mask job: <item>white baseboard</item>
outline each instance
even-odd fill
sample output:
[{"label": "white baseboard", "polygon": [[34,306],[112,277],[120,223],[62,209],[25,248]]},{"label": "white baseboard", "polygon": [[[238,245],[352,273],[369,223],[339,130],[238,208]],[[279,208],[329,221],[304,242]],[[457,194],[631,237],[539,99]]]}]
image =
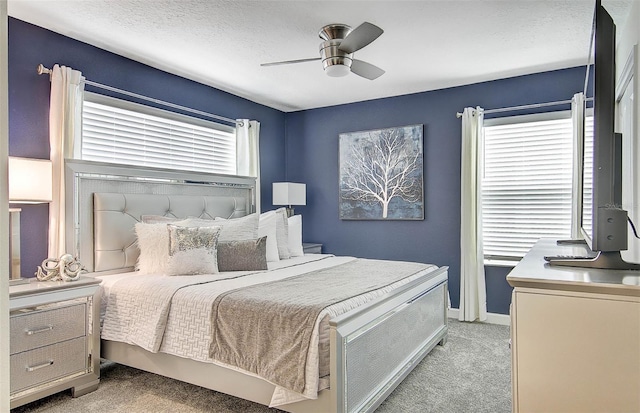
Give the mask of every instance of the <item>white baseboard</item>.
[{"label": "white baseboard", "polygon": [[[487,319],[485,323],[501,325],[505,325],[510,326],[510,316],[502,314],[494,313],[487,313]],[[458,319],[459,313],[459,309],[455,308],[450,308],[448,311],[448,317],[451,318]]]}]

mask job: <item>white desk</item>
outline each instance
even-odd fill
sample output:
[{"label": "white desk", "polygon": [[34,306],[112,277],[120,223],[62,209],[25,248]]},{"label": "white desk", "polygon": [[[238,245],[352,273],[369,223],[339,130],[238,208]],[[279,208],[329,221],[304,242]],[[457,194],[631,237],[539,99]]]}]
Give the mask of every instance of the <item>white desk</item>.
[{"label": "white desk", "polygon": [[640,412],[640,271],[617,271],[551,266],[542,257],[549,255],[577,255],[586,254],[585,246],[557,246],[554,240],[540,240],[506,278],[514,288],[511,311],[513,408],[514,412],[580,412]]}]

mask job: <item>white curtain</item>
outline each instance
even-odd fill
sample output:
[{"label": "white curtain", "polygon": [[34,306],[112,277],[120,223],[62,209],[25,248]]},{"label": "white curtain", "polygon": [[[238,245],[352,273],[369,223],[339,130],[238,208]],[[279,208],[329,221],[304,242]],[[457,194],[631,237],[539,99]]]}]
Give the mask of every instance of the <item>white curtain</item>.
[{"label": "white curtain", "polygon": [[572,203],[571,236],[572,239],[581,239],[582,237],[580,230],[582,213],[582,183],[583,159],[582,154],[584,149],[585,117],[585,98],[583,93],[578,93],[573,96],[571,104],[573,139],[573,161],[572,190]]},{"label": "white curtain", "polygon": [[460,291],[459,320],[464,321],[486,320],[487,316],[486,305],[486,294],[482,237],[481,179],[483,142],[483,108],[464,108],[462,119],[461,182],[461,235],[460,244],[461,248]]},{"label": "white curtain", "polygon": [[49,257],[58,257],[65,253],[65,228],[66,224],[65,215],[65,189],[64,158],[74,158],[79,149],[74,147],[74,143],[79,139],[81,132],[81,120],[84,85],[84,78],[81,72],[64,66],[56,65],[52,68],[49,123],[50,137],[50,155],[53,171],[52,177],[53,183],[52,200],[49,211],[49,240],[48,253]]},{"label": "white curtain", "polygon": [[245,119],[238,119],[236,126],[237,175],[244,176],[256,177],[256,194],[255,204],[256,212],[260,213],[260,165],[259,142],[260,124],[258,121]]}]

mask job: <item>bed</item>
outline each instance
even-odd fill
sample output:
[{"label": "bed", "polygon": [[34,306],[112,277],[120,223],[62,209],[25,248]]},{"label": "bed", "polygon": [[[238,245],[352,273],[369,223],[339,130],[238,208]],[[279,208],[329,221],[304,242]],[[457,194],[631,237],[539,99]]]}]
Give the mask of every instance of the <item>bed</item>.
[{"label": "bed", "polygon": [[[224,218],[238,223],[256,216],[256,179],[68,160],[66,164],[67,212],[67,251],[74,251],[91,276],[101,278],[104,292],[101,354],[102,358],[291,412],[354,412],[375,410],[380,404],[432,348],[447,341],[447,268],[424,264],[369,260],[320,254],[307,254],[268,263],[268,271],[234,271],[200,275],[168,277],[161,274],[133,272],[140,253],[136,242],[135,227],[146,216],[169,217],[173,220]],[[334,301],[319,301],[316,309],[300,315],[298,311],[291,311],[292,316],[311,321],[312,328],[299,328],[303,324],[296,319],[265,327],[258,332],[247,332],[246,320],[258,320],[249,325],[263,325],[262,317],[269,318],[267,309],[254,310],[249,306],[239,309],[242,303],[280,294],[287,302],[293,294],[299,302],[290,303],[296,310],[302,302],[316,300],[304,295],[307,288],[299,285],[302,278],[316,280]],[[258,354],[252,355],[243,347],[249,339],[262,343]],[[364,289],[353,296],[341,296],[342,291],[355,286]],[[230,321],[242,318],[246,322],[234,327]],[[276,315],[287,312],[278,307],[270,310]],[[360,287],[364,279],[373,279],[367,287]],[[293,354],[290,342],[301,348]],[[289,317],[270,316],[284,321]],[[299,339],[287,339],[292,334]]]}]

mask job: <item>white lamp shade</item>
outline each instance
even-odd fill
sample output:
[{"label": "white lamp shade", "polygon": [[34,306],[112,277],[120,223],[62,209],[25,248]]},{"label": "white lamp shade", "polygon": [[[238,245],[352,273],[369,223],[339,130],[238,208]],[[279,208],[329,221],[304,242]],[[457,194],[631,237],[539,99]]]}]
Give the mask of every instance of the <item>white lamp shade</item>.
[{"label": "white lamp shade", "polygon": [[306,185],[299,183],[277,182],[273,184],[273,205],[306,205]]},{"label": "white lamp shade", "polygon": [[19,203],[42,203],[51,202],[52,198],[52,165],[50,160],[9,157],[9,198],[10,202]]}]

